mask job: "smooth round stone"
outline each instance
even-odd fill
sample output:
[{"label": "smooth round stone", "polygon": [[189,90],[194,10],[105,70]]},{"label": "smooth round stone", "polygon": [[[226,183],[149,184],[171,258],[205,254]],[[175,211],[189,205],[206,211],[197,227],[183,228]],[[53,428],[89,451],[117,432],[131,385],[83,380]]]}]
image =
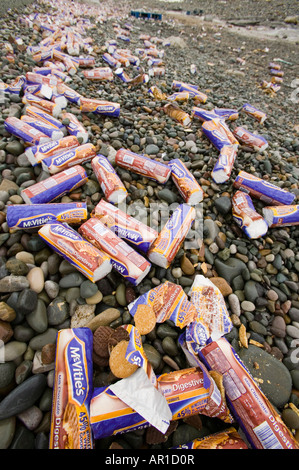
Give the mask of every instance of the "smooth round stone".
[{"label": "smooth round stone", "polygon": [[158,193],[159,198],[165,201],[169,204],[175,203],[177,200],[177,194],[167,188],[161,189]]},{"label": "smooth round stone", "polygon": [[17,341],[25,342],[29,342],[32,337],[33,337],[35,333],[33,329],[26,324],[20,324],[22,325],[17,325],[15,326],[13,331],[14,337]]},{"label": "smooth round stone", "polygon": [[147,358],[151,365],[152,365],[153,369],[157,369],[158,368],[160,364],[162,359],[161,355],[152,345],[148,343],[144,343],[143,346],[144,352]]},{"label": "smooth round stone", "polygon": [[176,356],[178,353],[178,348],[176,343],[172,337],[168,336],[164,338],[163,337],[162,343],[163,351],[164,349],[165,353],[171,356]]},{"label": "smooth round stone", "polygon": [[40,423],[43,417],[42,411],[35,405],[31,407],[22,412],[17,415],[18,419],[24,424],[27,429],[32,431],[37,428],[37,427]]},{"label": "smooth round stone", "polygon": [[[292,389],[292,379],[289,371],[283,363],[270,354],[254,345],[249,345],[248,348],[242,348],[238,353],[241,359],[253,377],[262,380],[258,380],[259,386],[263,392],[273,405],[281,409],[288,401],[290,397]],[[258,363],[258,369],[256,366]]]},{"label": "smooth round stone", "polygon": [[29,287],[38,294],[39,293],[43,290],[45,281],[44,279],[44,275],[43,270],[39,267],[33,267],[29,272],[27,276],[27,278],[29,282]]},{"label": "smooth round stone", "polygon": [[240,316],[241,312],[240,306],[240,302],[238,296],[235,294],[233,293],[228,296],[228,302],[232,313],[238,316]]},{"label": "smooth round stone", "polygon": [[255,320],[251,321],[250,320],[249,325],[250,329],[256,333],[260,334],[261,335],[267,335],[267,328],[261,323]]},{"label": "smooth round stone", "polygon": [[5,149],[7,152],[15,156],[18,156],[24,152],[24,147],[22,143],[18,140],[13,140],[15,141],[8,142]]},{"label": "smooth round stone", "polygon": [[299,416],[295,411],[290,408],[287,408],[283,410],[281,416],[282,419],[289,429],[295,429],[295,430],[299,429]]},{"label": "smooth round stone", "polygon": [[270,289],[267,293],[267,296],[269,300],[273,301],[277,301],[278,299],[278,295],[274,290]]},{"label": "smooth round stone", "polygon": [[296,327],[292,325],[287,325],[286,328],[286,332],[291,338],[295,338],[298,339],[299,337],[299,328]]},{"label": "smooth round stone", "polygon": [[146,146],[145,150],[145,154],[150,155],[154,155],[160,152],[158,151],[160,150],[158,146],[154,144],[150,144]]},{"label": "smooth round stone", "polygon": [[284,318],[279,315],[278,315],[276,316],[275,316],[270,327],[270,329],[271,333],[280,338],[284,338],[286,334],[286,326]]},{"label": "smooth round stone", "polygon": [[3,341],[3,343],[7,343],[11,338],[14,334],[14,331],[9,323],[5,321],[0,320],[0,341]]},{"label": "smooth round stone", "polygon": [[188,257],[184,254],[181,259],[180,262],[180,266],[184,274],[189,275],[193,275],[195,271],[195,270],[194,266]]},{"label": "smooth round stone", "polygon": [[38,298],[37,292],[36,292],[30,288],[26,289],[25,289],[19,294],[17,302],[17,310],[23,314],[26,315],[33,311],[36,307],[37,306]]},{"label": "smooth round stone", "polygon": [[119,305],[124,306],[128,305],[127,304],[126,295],[126,287],[124,283],[122,283],[117,287],[115,296],[117,301]]},{"label": "smooth round stone", "polygon": [[79,287],[86,278],[80,273],[76,272],[72,272],[72,273],[65,275],[59,282],[59,286],[63,288],[78,287]]},{"label": "smooth round stone", "polygon": [[256,286],[256,282],[252,280],[250,280],[246,282],[244,286],[244,293],[246,300],[250,301],[250,302],[254,303],[255,301],[259,296]]},{"label": "smooth round stone", "polygon": [[52,343],[56,343],[57,329],[53,328],[48,328],[46,331],[32,338],[29,343],[29,347],[33,350],[40,350],[47,344]]},{"label": "smooth round stone", "polygon": [[16,431],[13,440],[11,444],[10,449],[30,450],[35,448],[35,437],[34,433],[28,430],[25,426],[21,425],[16,429]]},{"label": "smooth round stone", "polygon": [[70,303],[75,300],[77,300],[80,296],[80,288],[78,287],[70,287],[72,288],[68,288],[65,295],[65,300],[69,303]]},{"label": "smooth round stone", "polygon": [[51,411],[52,405],[53,390],[51,388],[47,387],[44,392],[39,402],[39,407],[41,411]]},{"label": "smooth round stone", "polygon": [[10,341],[3,346],[4,361],[6,362],[13,361],[22,356],[25,352],[27,348],[27,344],[23,342],[15,341]]},{"label": "smooth round stone", "polygon": [[175,267],[177,268],[173,268],[171,272],[173,277],[176,279],[182,278],[181,277],[183,273],[182,274],[182,269],[179,267]]},{"label": "smooth round stone", "polygon": [[247,311],[251,312],[255,311],[255,307],[254,303],[251,302],[247,300],[246,300],[241,303],[241,307],[243,311]]},{"label": "smooth round stone", "polygon": [[49,448],[49,438],[47,434],[43,432],[39,432],[36,434],[35,443],[35,449],[43,449],[45,450]]},{"label": "smooth round stone", "polygon": [[84,281],[83,281],[80,286],[80,296],[85,299],[94,295],[98,290],[98,289],[96,284],[88,280]]},{"label": "smooth round stone", "polygon": [[20,251],[22,252],[18,252],[15,257],[19,260],[23,262],[24,263],[28,264],[32,264],[33,265],[35,263],[33,254],[25,251]]},{"label": "smooth round stone", "polygon": [[16,319],[16,314],[15,310],[11,307],[5,302],[0,302],[0,320],[7,322],[11,322]]},{"label": "smooth round stone", "polygon": [[204,238],[209,239],[213,242],[218,234],[219,234],[220,229],[219,228],[215,221],[211,219],[205,219],[204,222],[204,229],[203,227],[204,233]]},{"label": "smooth round stone", "polygon": [[3,277],[5,278],[0,279],[0,293],[9,293],[21,291],[26,288],[30,287],[29,281],[28,281],[27,277],[23,276],[19,276],[12,275],[8,276]]},{"label": "smooth round stone", "polygon": [[59,284],[55,282],[50,280],[46,280],[44,286],[44,288],[46,292],[50,299],[54,299],[58,296],[59,292]]},{"label": "smooth round stone", "polygon": [[94,295],[90,297],[85,299],[87,304],[90,305],[96,305],[102,301],[103,297],[102,293],[98,290]]},{"label": "smooth round stone", "polygon": [[21,384],[15,387],[0,403],[0,420],[8,418],[16,415],[24,411],[34,405],[35,402],[39,399],[45,388],[46,384],[46,378],[43,374],[38,374],[30,377],[25,381]]},{"label": "smooth round stone", "polygon": [[121,312],[118,309],[114,308],[108,308],[98,314],[88,321],[86,325],[85,326],[89,328],[94,332],[99,326],[109,326],[113,321],[117,320],[121,316]]},{"label": "smooth round stone", "polygon": [[15,258],[11,258],[13,259],[8,260],[5,265],[8,271],[12,274],[18,276],[25,276],[28,274],[29,270],[27,264],[22,261]]},{"label": "smooth round stone", "polygon": [[217,210],[220,214],[225,215],[231,212],[232,205],[231,200],[231,198],[227,196],[222,196],[216,199],[215,198],[214,204]]},{"label": "smooth round stone", "polygon": [[236,258],[229,258],[228,260],[224,261],[221,260],[217,258],[215,260],[215,268],[218,274],[218,276],[223,277],[230,284],[235,277],[241,274],[241,273],[246,266],[244,262]]},{"label": "smooth round stone", "polygon": [[48,305],[47,310],[48,322],[50,326],[57,326],[61,324],[68,318],[69,314],[69,306],[65,299],[61,297],[57,297]]},{"label": "smooth round stone", "polygon": [[179,284],[183,287],[188,287],[192,285],[193,283],[193,279],[185,276],[182,276],[179,281]]},{"label": "smooth round stone", "polygon": [[15,433],[16,423],[16,419],[15,417],[11,417],[3,420],[0,420],[0,450],[7,449],[8,449],[11,443]]},{"label": "smooth round stone", "polygon": [[27,359],[26,359],[16,368],[15,375],[15,380],[18,385],[25,381],[31,374],[32,368],[32,361]]},{"label": "smooth round stone", "polygon": [[43,333],[47,330],[48,326],[48,321],[47,308],[45,303],[42,299],[38,299],[37,302],[36,308],[26,316],[26,320],[29,326],[37,333]]},{"label": "smooth round stone", "polygon": [[162,339],[168,337],[175,339],[178,337],[178,334],[176,330],[166,323],[161,323],[158,327],[156,332],[158,337]]},{"label": "smooth round stone", "polygon": [[61,259],[57,253],[54,253],[48,257],[48,268],[49,274],[53,275],[57,273],[58,272],[61,261]]},{"label": "smooth round stone", "polygon": [[294,321],[295,321],[299,322],[299,308],[292,307],[292,309],[291,307],[288,313],[289,317]]},{"label": "smooth round stone", "polygon": [[13,381],[15,372],[15,364],[11,361],[9,362],[0,362],[0,389],[4,388],[10,384]]}]

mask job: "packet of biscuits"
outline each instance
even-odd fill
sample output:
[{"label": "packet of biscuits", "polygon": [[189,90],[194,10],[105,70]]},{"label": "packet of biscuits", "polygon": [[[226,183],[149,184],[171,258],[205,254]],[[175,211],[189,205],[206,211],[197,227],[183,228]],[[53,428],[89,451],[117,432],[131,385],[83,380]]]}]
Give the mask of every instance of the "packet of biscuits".
[{"label": "packet of biscuits", "polygon": [[130,324],[124,326],[129,336],[128,341],[124,340],[117,343],[111,350],[109,360],[109,365],[112,373],[117,377],[122,379],[111,385],[110,389],[120,400],[133,409],[148,422],[164,433],[168,429],[172,415],[165,397],[159,392],[157,379],[152,367],[145,354],[142,344],[141,336],[137,328]]},{"label": "packet of biscuits", "polygon": [[173,448],[174,449],[190,449],[194,450],[201,449],[249,449],[246,443],[241,437],[237,431],[233,426],[223,431],[199,438],[195,439],[191,441]]},{"label": "packet of biscuits", "polygon": [[152,309],[155,315],[157,323],[162,323],[169,319],[173,321],[175,325],[181,328],[181,329],[195,320],[198,314],[196,308],[189,300],[182,287],[176,284],[167,281],[150,290],[146,293],[138,297],[138,298],[128,305],[128,309],[131,315],[135,318],[136,313],[143,311],[145,305],[147,306],[147,310]]},{"label": "packet of biscuits", "polygon": [[58,331],[56,346],[55,377],[53,396],[51,420],[50,438],[49,449],[93,449],[93,439],[90,422],[89,411],[91,397],[93,388],[92,383],[93,370],[92,353],[92,346],[93,338],[92,331],[88,328],[83,328],[65,329]]}]

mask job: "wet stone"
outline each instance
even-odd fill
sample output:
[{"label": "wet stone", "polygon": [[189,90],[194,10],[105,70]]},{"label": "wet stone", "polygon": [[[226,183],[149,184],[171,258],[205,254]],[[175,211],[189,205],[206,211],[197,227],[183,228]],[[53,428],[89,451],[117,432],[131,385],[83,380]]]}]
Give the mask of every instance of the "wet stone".
[{"label": "wet stone", "polygon": [[247,367],[253,377],[259,379],[258,381],[260,388],[273,405],[279,408],[283,407],[288,402],[292,388],[292,381],[290,373],[286,367],[280,361],[270,354],[264,351],[264,350],[253,345],[249,345],[248,348],[242,348],[238,353],[241,359]]},{"label": "wet stone", "polygon": [[12,361],[8,361],[10,362],[6,362],[0,363],[0,389],[4,388],[11,384],[12,383],[14,379],[14,375],[16,366],[15,365]]},{"label": "wet stone", "polygon": [[11,275],[5,277],[0,280],[0,293],[5,293],[16,292],[21,291],[29,287],[29,283],[28,279],[24,276],[19,276]]},{"label": "wet stone", "polygon": [[31,376],[25,381],[21,384],[17,386],[1,401],[0,406],[0,420],[5,419],[18,414],[24,411],[30,407],[36,402],[43,392],[46,385],[46,377],[40,374],[40,375]]},{"label": "wet stone", "polygon": [[32,311],[26,316],[26,320],[29,326],[37,333],[42,333],[46,331],[48,327],[48,323],[47,308],[45,303],[42,299],[38,299],[37,302],[36,306],[33,311]]},{"label": "wet stone", "polygon": [[48,324],[52,326],[57,326],[61,324],[68,318],[69,314],[69,308],[68,304],[63,297],[57,297],[48,305],[47,310]]},{"label": "wet stone", "polygon": [[15,431],[16,423],[16,419],[15,417],[11,417],[3,420],[0,420],[0,449],[8,449],[12,441]]},{"label": "wet stone", "polygon": [[18,276],[25,276],[28,274],[29,270],[27,264],[22,261],[15,258],[12,258],[6,262],[6,269],[12,274]]},{"label": "wet stone", "polygon": [[23,314],[26,315],[31,312],[36,308],[38,300],[38,296],[36,292],[29,288],[25,289],[19,294],[17,304],[17,310]]}]

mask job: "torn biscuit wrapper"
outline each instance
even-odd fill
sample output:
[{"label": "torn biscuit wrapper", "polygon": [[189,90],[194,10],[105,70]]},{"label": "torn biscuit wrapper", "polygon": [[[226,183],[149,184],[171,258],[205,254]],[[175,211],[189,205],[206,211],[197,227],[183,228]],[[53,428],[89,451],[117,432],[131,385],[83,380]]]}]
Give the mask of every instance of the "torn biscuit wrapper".
[{"label": "torn biscuit wrapper", "polygon": [[194,341],[198,348],[205,346],[208,341],[218,339],[231,331],[232,323],[222,294],[218,287],[213,284],[209,279],[201,275],[196,276],[189,292],[190,301],[195,307],[197,312],[197,316],[194,322],[187,326],[186,331],[186,339],[191,342]]},{"label": "torn biscuit wrapper", "polygon": [[128,305],[129,312],[134,317],[139,307],[143,305],[146,306],[150,306],[153,310],[155,314],[157,323],[161,323],[169,319],[173,321],[176,326],[182,328],[194,321],[197,316],[197,312],[195,306],[189,301],[187,296],[181,286],[175,284],[167,281],[152,289],[146,293],[140,296],[134,301]]},{"label": "torn biscuit wrapper", "polygon": [[[127,365],[128,375],[121,380],[110,386],[110,390],[122,401],[132,408],[152,425],[157,428],[160,432],[165,433],[169,427],[172,415],[166,400],[164,396],[158,391],[157,384],[157,380],[151,365],[146,357],[143,349],[140,332],[132,325],[125,325],[124,327],[128,332],[130,337],[129,341],[122,341],[113,348],[110,354],[109,364],[113,373],[114,367],[119,371],[120,362],[123,361],[125,369]],[[118,346],[126,346],[124,358],[117,355],[113,358],[113,353]],[[131,367],[136,365],[136,369]]]},{"label": "torn biscuit wrapper", "polygon": [[[148,394],[149,389],[144,378],[144,371],[139,370],[130,377],[110,386],[95,389],[91,401],[91,422],[95,439],[116,435],[153,425],[157,430],[164,428],[163,434],[167,431],[166,421],[170,418],[171,421],[178,420],[188,416],[202,414],[212,417],[217,417],[230,423],[232,419],[225,402],[215,382],[203,364],[196,366],[160,375],[157,379],[157,388],[152,388]],[[169,409],[165,408],[161,396],[166,400]],[[158,418],[160,422],[160,429],[157,425]],[[161,414],[161,410],[170,414]],[[151,421],[147,421],[145,417],[150,417]],[[138,409],[134,407],[137,403]]]}]

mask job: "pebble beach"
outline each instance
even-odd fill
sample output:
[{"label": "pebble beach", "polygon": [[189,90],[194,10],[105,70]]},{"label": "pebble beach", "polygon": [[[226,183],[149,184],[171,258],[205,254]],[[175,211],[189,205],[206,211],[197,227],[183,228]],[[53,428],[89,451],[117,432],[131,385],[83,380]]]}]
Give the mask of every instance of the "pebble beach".
[{"label": "pebble beach", "polygon": [[[251,7],[258,2],[238,1],[235,9],[230,2],[161,2],[81,2],[40,0],[36,2],[9,2],[10,8],[3,1],[0,20],[0,81],[7,85],[37,67],[29,48],[38,46],[54,26],[77,28],[84,17],[85,22],[80,34],[89,39],[79,54],[95,58],[95,67],[107,67],[102,55],[108,50],[108,42],[114,40],[119,48],[135,50],[144,48],[147,39],[161,52],[164,72],[155,76],[147,60],[141,58],[139,66],[131,64],[124,68],[130,79],[146,73],[149,79],[133,85],[123,81],[114,72],[113,80],[90,81],[80,67],[69,77],[68,86],[86,98],[106,100],[120,105],[120,116],[113,117],[81,111],[79,106],[68,101],[66,111],[75,115],[88,133],[88,141],[95,146],[97,153],[107,157],[128,192],[126,203],[131,215],[138,217],[138,208],[142,207],[143,221],[160,231],[170,208],[185,202],[171,178],[164,185],[115,165],[115,154],[121,147],[166,164],[177,158],[182,161],[202,188],[204,197],[197,207],[193,229],[198,235],[187,245],[182,244],[170,266],[165,268],[152,263],[150,271],[136,287],[114,270],[97,282],[91,281],[47,245],[35,230],[10,230],[6,220],[7,207],[25,203],[21,192],[50,176],[41,165],[32,166],[25,152],[26,142],[6,131],[4,123],[8,117],[21,117],[26,111],[23,95],[3,92],[0,103],[0,347],[0,449],[49,449],[57,332],[63,329],[86,327],[95,332],[99,326],[115,329],[123,325],[135,325],[127,305],[166,281],[181,286],[187,296],[197,274],[210,279],[223,296],[232,326],[225,336],[295,439],[299,441],[299,282],[298,224],[268,228],[267,234],[255,239],[249,238],[235,221],[232,209],[232,198],[236,191],[233,182],[241,170],[294,194],[294,204],[299,204],[299,118],[298,114],[299,86],[299,16],[293,2],[260,1],[260,15]],[[165,113],[163,108],[174,91],[171,84],[176,80],[196,85],[207,97],[206,103],[197,106],[211,112],[215,107],[239,110],[237,121],[227,123],[230,129],[241,126],[265,139],[269,146],[260,152],[240,144],[229,180],[219,185],[210,176],[220,153],[202,131],[202,122],[194,117],[187,128]],[[154,432],[151,426],[93,441],[96,450],[168,450],[224,430],[232,425],[200,413],[174,421],[165,436]],[[143,351],[157,376],[191,367],[178,340],[182,330],[169,319],[142,336]],[[105,195],[89,161],[83,165],[88,177],[85,184],[54,202],[85,202],[89,216]],[[118,381],[107,363],[103,363],[94,355],[92,387],[106,387]],[[263,88],[261,82],[270,80],[268,65],[272,62],[278,63],[285,74],[279,90]],[[249,103],[267,115],[263,124],[242,111],[244,103]],[[131,16],[131,11],[141,9],[145,11],[160,13],[163,19],[142,19]],[[180,109],[191,116],[195,101],[191,98],[178,103]],[[147,92],[152,85],[158,87],[164,95],[162,100]],[[254,198],[254,207],[260,215],[266,203]],[[161,212],[149,213],[157,203]],[[238,423],[234,421],[233,427],[243,435]]]}]

